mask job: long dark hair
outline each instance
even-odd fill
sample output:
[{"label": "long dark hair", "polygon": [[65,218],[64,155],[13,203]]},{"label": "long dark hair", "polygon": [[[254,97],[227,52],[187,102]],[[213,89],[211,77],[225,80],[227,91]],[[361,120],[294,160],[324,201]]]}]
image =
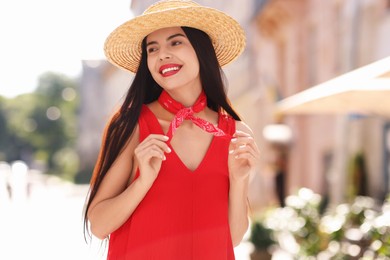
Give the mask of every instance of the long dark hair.
[{"label": "long dark hair", "polygon": [[[102,145],[97,162],[94,169],[91,184],[84,211],[84,229],[91,238],[91,235],[88,224],[88,218],[87,213],[92,202],[96,195],[102,181],[115,160],[121,152],[133,133],[137,123],[141,110],[143,104],[147,104],[158,99],[162,89],[154,80],[151,75],[147,65],[146,40],[145,38],[142,43],[142,53],[139,67],[122,105],[116,113],[112,117],[106,127],[103,138]],[[182,27],[185,33],[192,45],[198,57],[200,68],[200,78],[202,87],[207,97],[207,104],[209,108],[217,112],[225,112],[237,120],[241,119],[231,106],[226,94],[222,76],[224,75],[222,70],[219,65],[212,43],[208,35],[200,30],[188,27]]]}]

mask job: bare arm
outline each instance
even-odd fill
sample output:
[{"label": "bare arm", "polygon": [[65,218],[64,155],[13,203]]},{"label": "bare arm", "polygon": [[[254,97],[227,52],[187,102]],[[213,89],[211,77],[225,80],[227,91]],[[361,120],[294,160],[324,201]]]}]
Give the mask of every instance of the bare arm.
[{"label": "bare arm", "polygon": [[[88,211],[88,216],[91,226],[92,233],[98,238],[103,239],[124,224],[131,215],[148,192],[158,174],[163,159],[165,158],[164,151],[167,152],[166,138],[162,135],[149,135],[143,142],[139,144],[139,131],[137,126],[134,133],[105,176],[94,199]],[[137,166],[140,168],[140,176],[128,186],[130,179],[134,177]]]},{"label": "bare arm", "polygon": [[240,180],[230,180],[229,203],[229,223],[233,245],[234,246],[239,245],[244,235],[248,228],[249,223],[248,216],[247,193],[248,195],[248,182],[247,178]]},{"label": "bare arm", "polygon": [[240,243],[244,235],[248,228],[249,223],[248,216],[248,202],[247,198],[248,194],[249,178],[250,173],[254,171],[259,161],[259,151],[254,141],[252,132],[248,126],[241,122],[236,122],[236,128],[237,130],[231,142],[229,158],[229,171],[230,179],[229,202],[229,222],[233,245],[236,246]]}]

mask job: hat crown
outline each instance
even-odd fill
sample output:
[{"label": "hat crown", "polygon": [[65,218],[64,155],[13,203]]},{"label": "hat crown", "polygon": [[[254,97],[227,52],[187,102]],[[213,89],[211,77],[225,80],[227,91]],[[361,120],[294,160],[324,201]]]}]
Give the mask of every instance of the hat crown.
[{"label": "hat crown", "polygon": [[160,0],[145,10],[143,14],[132,19],[124,23],[115,29],[107,38],[104,45],[105,54],[109,61],[117,66],[132,72],[137,73],[142,55],[142,42],[144,38],[152,32],[162,28],[177,27],[191,27],[203,31],[209,36],[215,51],[218,62],[221,67],[228,64],[237,58],[241,54],[245,47],[245,33],[237,21],[225,13],[214,8],[203,6],[191,0]]},{"label": "hat crown", "polygon": [[144,15],[147,14],[164,11],[166,10],[180,8],[195,7],[199,7],[200,5],[190,0],[162,0],[164,1],[160,1],[152,5],[143,12]]}]

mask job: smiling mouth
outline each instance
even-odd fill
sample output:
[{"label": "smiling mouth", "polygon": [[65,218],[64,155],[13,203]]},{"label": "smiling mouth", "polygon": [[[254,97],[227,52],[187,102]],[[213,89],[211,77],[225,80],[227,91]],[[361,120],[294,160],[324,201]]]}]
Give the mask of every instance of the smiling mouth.
[{"label": "smiling mouth", "polygon": [[172,71],[177,71],[181,68],[177,67],[172,67],[164,69],[160,72],[163,74],[167,74],[165,73]]},{"label": "smiling mouth", "polygon": [[162,76],[167,77],[165,76],[170,76],[177,73],[181,68],[181,66],[177,66],[179,65],[175,66],[171,66],[160,69],[160,74],[161,72]]}]

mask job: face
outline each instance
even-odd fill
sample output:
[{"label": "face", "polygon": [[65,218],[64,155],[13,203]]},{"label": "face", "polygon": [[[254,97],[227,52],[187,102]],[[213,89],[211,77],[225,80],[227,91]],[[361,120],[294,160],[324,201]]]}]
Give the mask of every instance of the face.
[{"label": "face", "polygon": [[152,76],[157,83],[164,89],[169,90],[186,87],[195,88],[201,88],[199,72],[199,63],[195,52],[190,42],[181,27],[172,27],[158,30],[148,35],[146,39],[147,63]]}]

